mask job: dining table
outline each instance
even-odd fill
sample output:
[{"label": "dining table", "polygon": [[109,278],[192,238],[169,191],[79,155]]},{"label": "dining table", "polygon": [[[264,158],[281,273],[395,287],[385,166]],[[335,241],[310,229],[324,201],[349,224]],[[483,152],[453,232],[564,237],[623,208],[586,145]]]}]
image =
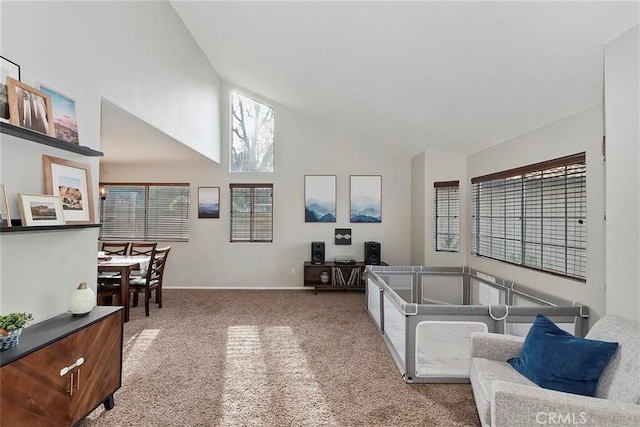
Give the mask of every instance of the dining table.
[{"label": "dining table", "polygon": [[132,270],[139,270],[146,272],[150,262],[151,257],[138,255],[134,256],[110,255],[109,257],[103,258],[98,258],[98,272],[120,272],[120,285],[119,302],[123,305],[124,311],[124,322],[129,322],[129,287],[130,275]]}]

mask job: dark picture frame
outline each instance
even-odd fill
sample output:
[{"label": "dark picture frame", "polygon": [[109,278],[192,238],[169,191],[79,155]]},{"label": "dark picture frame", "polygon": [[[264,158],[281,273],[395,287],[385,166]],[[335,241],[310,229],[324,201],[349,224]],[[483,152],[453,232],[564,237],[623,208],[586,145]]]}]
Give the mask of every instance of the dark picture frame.
[{"label": "dark picture frame", "polygon": [[351,245],[352,239],[352,229],[348,228],[336,228],[334,232],[334,241],[335,245]]},{"label": "dark picture frame", "polygon": [[220,208],[220,187],[198,187],[198,218],[219,218]]},{"label": "dark picture frame", "polygon": [[8,90],[6,82],[7,77],[13,78],[19,81],[21,80],[21,73],[20,66],[6,57],[0,56],[0,121],[3,122],[8,123],[10,118],[10,112],[8,96]]}]

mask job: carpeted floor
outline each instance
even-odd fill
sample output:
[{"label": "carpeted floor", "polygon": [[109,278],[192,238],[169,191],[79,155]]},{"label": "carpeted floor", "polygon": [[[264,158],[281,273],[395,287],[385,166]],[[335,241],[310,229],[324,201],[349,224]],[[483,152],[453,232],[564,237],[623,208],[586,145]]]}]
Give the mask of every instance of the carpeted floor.
[{"label": "carpeted floor", "polygon": [[108,412],[99,407],[83,423],[84,427],[113,426],[396,426],[479,426],[479,421],[469,384],[405,384],[382,339],[365,310],[365,297],[363,293],[287,291],[166,290],[162,310],[152,304],[150,317],[144,318],[144,305],[132,308],[131,321],[125,324],[123,386],[115,395],[115,408]]}]

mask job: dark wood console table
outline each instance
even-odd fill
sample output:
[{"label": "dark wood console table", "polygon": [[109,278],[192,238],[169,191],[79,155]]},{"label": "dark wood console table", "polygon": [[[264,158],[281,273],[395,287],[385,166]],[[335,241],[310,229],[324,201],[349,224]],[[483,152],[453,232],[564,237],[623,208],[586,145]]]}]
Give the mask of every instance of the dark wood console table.
[{"label": "dark wood console table", "polygon": [[46,320],[24,329],[17,347],[0,352],[0,426],[74,426],[102,403],[108,411],[114,407],[113,393],[120,388],[122,375],[123,323],[122,307],[99,307],[94,308],[88,315],[80,317],[64,314]]}]

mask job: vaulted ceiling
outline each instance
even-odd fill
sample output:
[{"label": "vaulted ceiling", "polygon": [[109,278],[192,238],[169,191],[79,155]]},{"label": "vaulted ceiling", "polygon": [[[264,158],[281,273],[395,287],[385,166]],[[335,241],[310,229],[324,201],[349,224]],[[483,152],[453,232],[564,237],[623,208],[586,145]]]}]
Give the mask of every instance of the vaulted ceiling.
[{"label": "vaulted ceiling", "polygon": [[412,156],[426,149],[463,153],[471,153],[521,134],[603,101],[603,45],[639,22],[639,2],[540,2],[536,1],[486,2],[397,2],[342,2],[229,2],[173,1],[172,5],[222,79],[278,103],[345,129],[398,152]]}]

